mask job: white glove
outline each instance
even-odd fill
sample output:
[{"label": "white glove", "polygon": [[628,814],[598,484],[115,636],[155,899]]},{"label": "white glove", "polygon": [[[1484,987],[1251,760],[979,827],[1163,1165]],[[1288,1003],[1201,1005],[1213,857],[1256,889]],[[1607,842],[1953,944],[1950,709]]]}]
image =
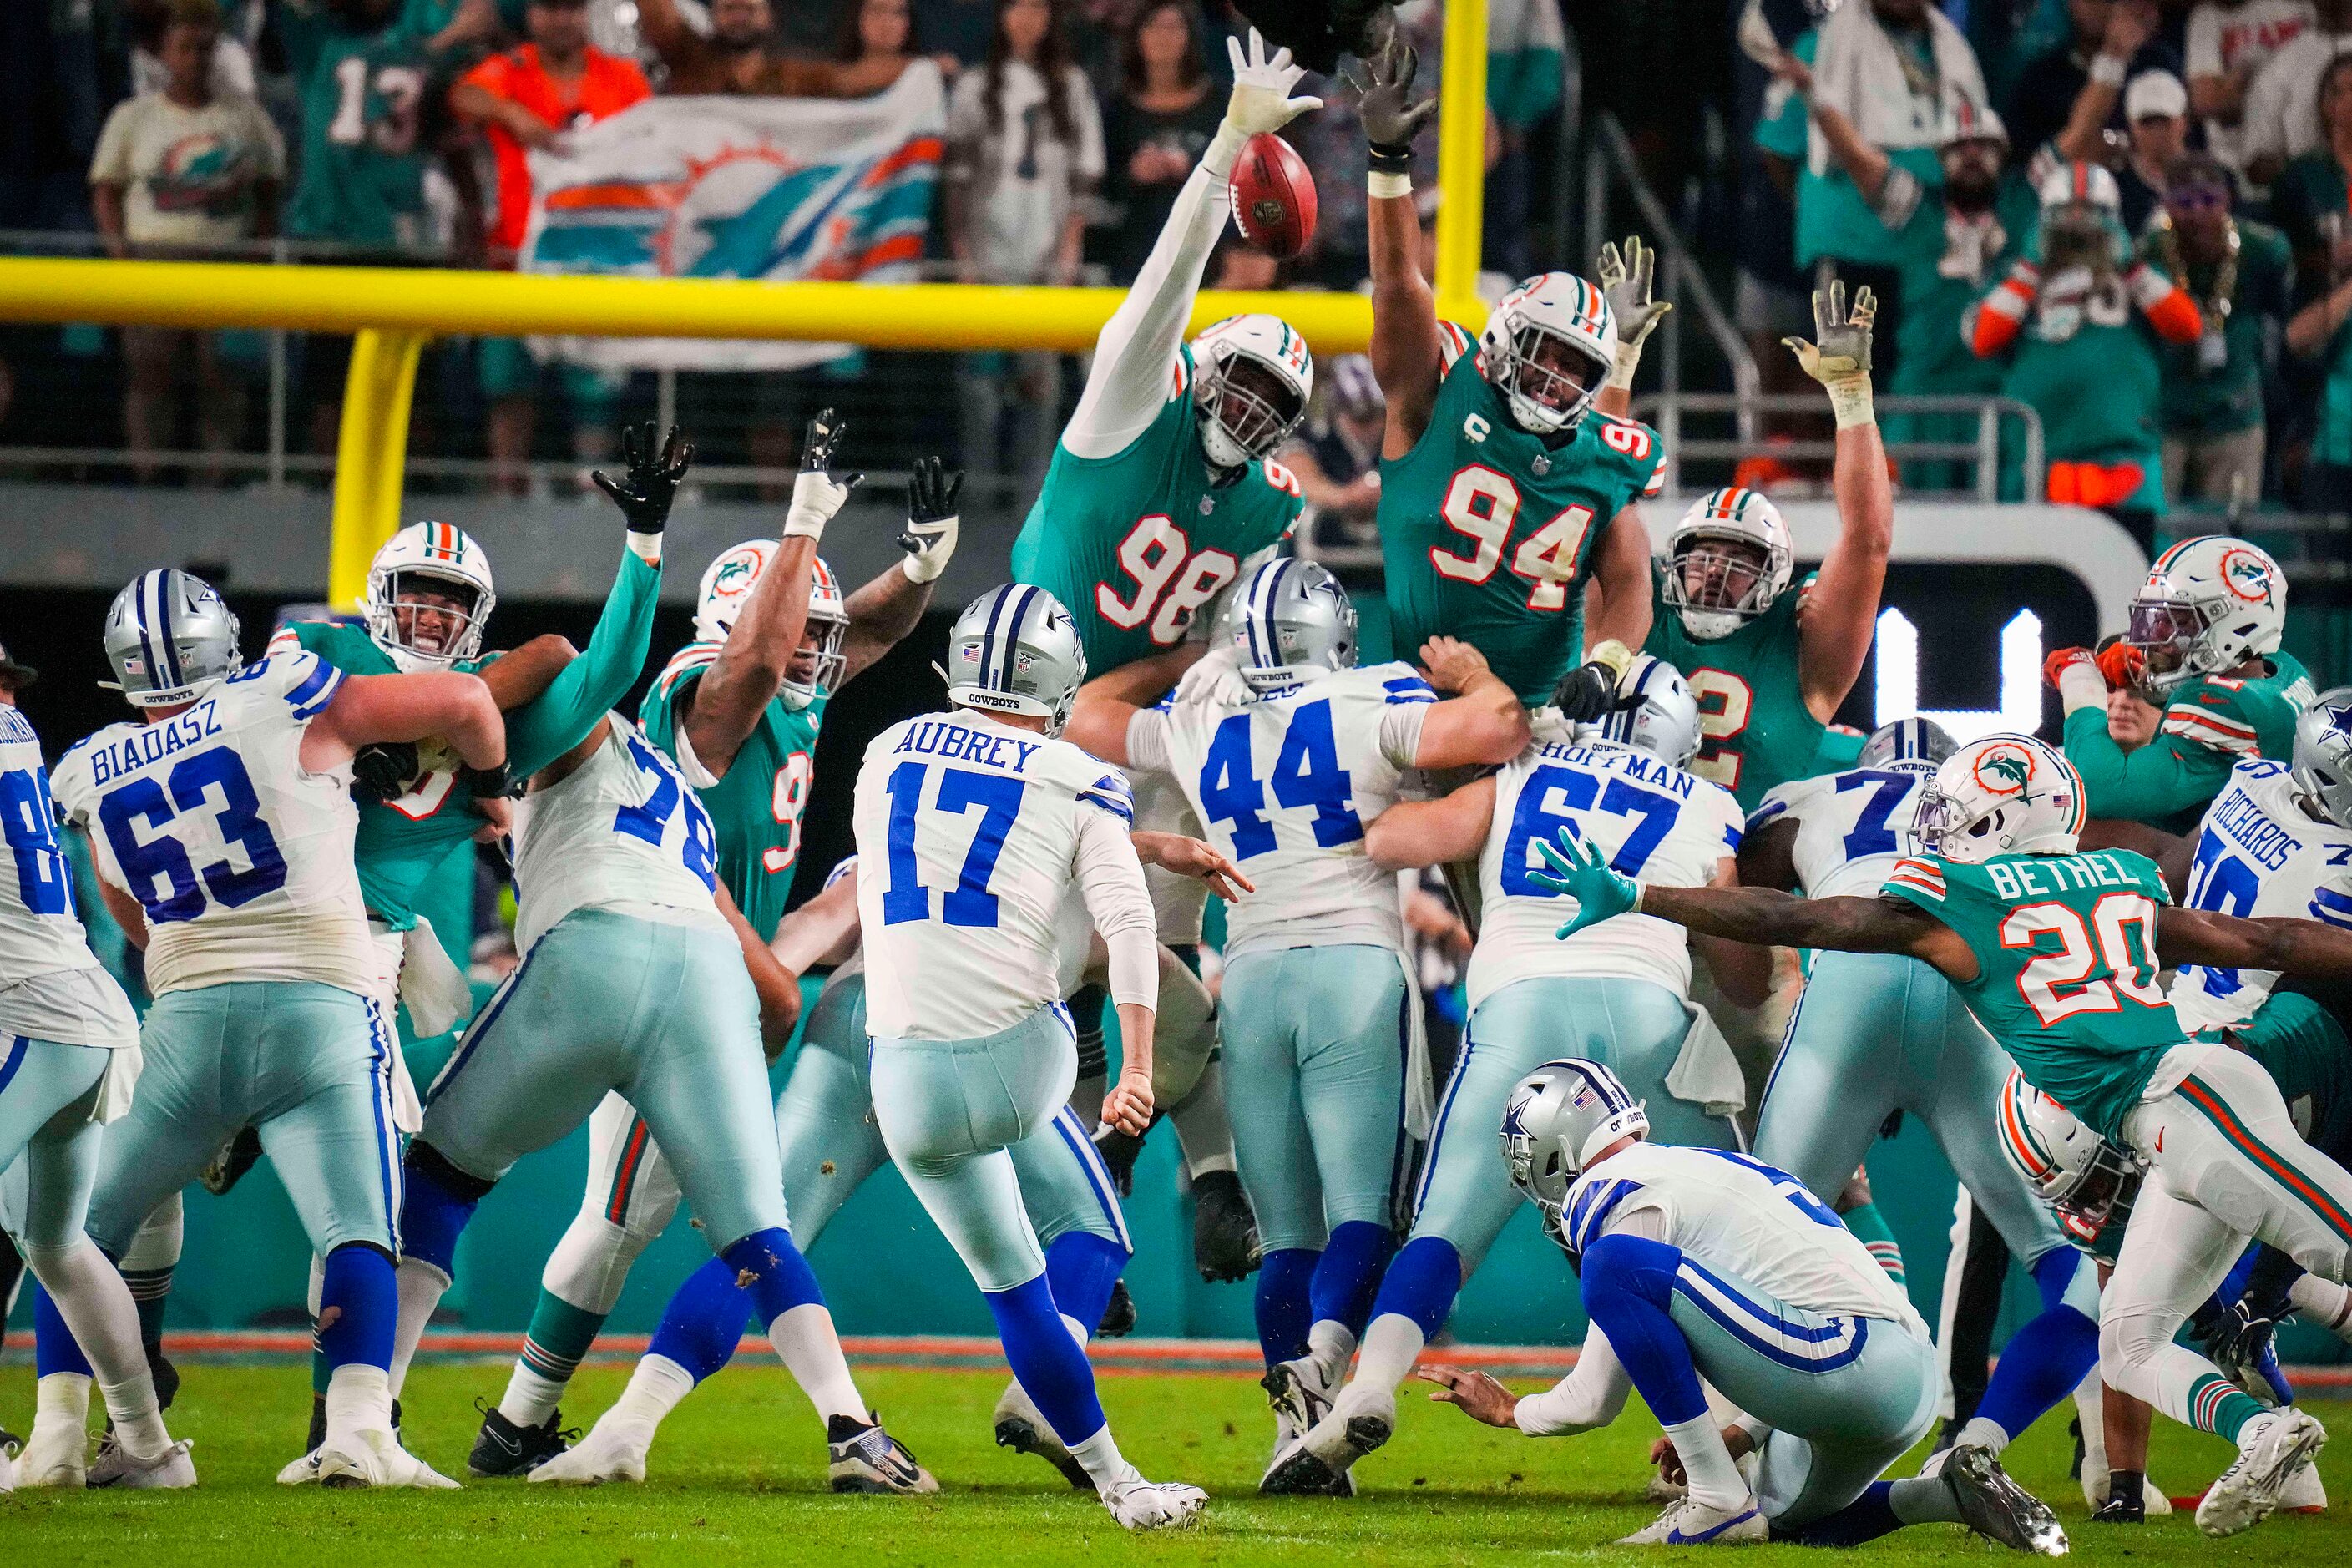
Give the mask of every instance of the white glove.
[{"label": "white glove", "polygon": [[1279,131],[1298,115],[1323,105],[1318,97],[1291,97],[1289,93],[1306,73],[1304,68],[1293,64],[1290,50],[1284,47],[1268,59],[1262,37],[1253,27],[1246,57],[1240,40],[1228,36],[1228,51],[1235,82],[1218,133],[1202,161],[1220,179],[1228,175],[1242,146],[1251,135]]},{"label": "white glove", "polygon": [[804,536],[814,540],[820,539],[825,526],[843,506],[864,475],[851,475],[845,480],[836,480],[822,469],[804,469],[796,476],[787,517],[782,532],[784,538]]}]

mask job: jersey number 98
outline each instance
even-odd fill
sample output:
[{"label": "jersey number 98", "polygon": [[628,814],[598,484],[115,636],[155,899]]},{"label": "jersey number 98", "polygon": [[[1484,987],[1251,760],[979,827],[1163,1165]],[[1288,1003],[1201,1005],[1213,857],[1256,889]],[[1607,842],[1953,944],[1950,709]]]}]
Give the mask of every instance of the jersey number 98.
[{"label": "jersey number 98", "polygon": [[1197,612],[1238,574],[1238,562],[1231,552],[1212,547],[1192,553],[1189,536],[1167,516],[1156,514],[1139,519],[1117,550],[1118,563],[1136,582],[1132,595],[1123,598],[1108,582],[1096,585],[1096,609],[1109,624],[1129,631],[1149,622],[1150,637],[1160,646],[1171,647],[1181,638]]}]

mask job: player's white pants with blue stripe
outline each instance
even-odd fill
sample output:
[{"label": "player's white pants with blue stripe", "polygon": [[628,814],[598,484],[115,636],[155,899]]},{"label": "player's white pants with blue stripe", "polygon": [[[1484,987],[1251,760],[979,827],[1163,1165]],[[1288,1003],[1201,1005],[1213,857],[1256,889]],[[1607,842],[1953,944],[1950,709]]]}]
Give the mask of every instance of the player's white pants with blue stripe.
[{"label": "player's white pants with blue stripe", "polygon": [[1765,1090],[1753,1153],[1822,1194],[1843,1189],[1890,1113],[1901,1109],[1924,1121],[1970,1195],[2025,1265],[2070,1244],[2000,1151],[1994,1132],[2000,1092],[2012,1062],[1974,1018],[1948,981],[1919,960],[1896,954],[1818,953]]},{"label": "player's white pants with blue stripe", "polygon": [[90,1116],[111,1055],[104,1048],[16,1037],[0,1038],[0,1226],[29,1254],[37,1250],[52,1252],[76,1245],[82,1235],[99,1164],[102,1131]]},{"label": "player's white pants with blue stripe", "polygon": [[318,1257],[360,1242],[396,1255],[402,1196],[400,1154],[392,1103],[393,1036],[381,1004],[370,996],[314,982],[242,982],[167,993],[152,1005],[141,1027],[144,1064],[130,1112],[106,1129],[88,1223],[89,1235],[110,1256],[121,1258],[157,1205],[192,1181],[237,1132],[254,1127]]},{"label": "player's white pants with blue stripe", "polygon": [[1730,1148],[1738,1145],[1731,1123],[1669,1095],[1664,1086],[1691,1024],[1683,1004],[1668,988],[1652,982],[1621,977],[1574,978],[1549,976],[1518,981],[1488,995],[1473,1015],[1440,1105],[1416,1201],[1411,1237],[1435,1236],[1454,1246],[1466,1280],[1523,1201],[1511,1184],[1496,1142],[1510,1091],[1523,1077],[1548,1060],[1579,1056],[1608,1066],[1649,1114],[1654,1142],[1669,1144]]},{"label": "player's white pants with blue stripe", "polygon": [[1225,967],[1221,1011],[1228,1110],[1235,1141],[1238,1172],[1256,1216],[1264,1250],[1322,1249],[1333,1226],[1357,1221],[1391,1226],[1406,1152],[1402,1123],[1408,997],[1398,955],[1385,947],[1354,944],[1253,952],[1234,958]]},{"label": "player's white pants with blue stripe", "polygon": [[761,1049],[756,994],[733,939],[705,925],[669,924],[590,907],[566,916],[542,936],[479,1015],[430,1091],[419,1139],[466,1174],[494,1183],[522,1156],[557,1142],[589,1117],[611,1091],[625,1096],[669,1154],[677,1182],[717,1252],[760,1230],[789,1228]]},{"label": "player's white pants with blue stripe", "polygon": [[1045,1274],[1045,1257],[1024,1200],[1024,1190],[1078,1154],[1091,1180],[1101,1180],[1106,1205],[1117,1212],[1107,1177],[1066,1104],[1076,1077],[1076,1035],[1067,1012],[1057,1002],[996,1035],[953,1042],[873,1037],[870,1068],[873,1109],[890,1156],[984,1292],[1006,1291]]},{"label": "player's white pants with blue stripe", "polygon": [[1774,1525],[1790,1530],[1836,1512],[1858,1497],[1918,1439],[1933,1421],[1941,1384],[1930,1341],[1896,1321],[1826,1316],[1789,1305],[1738,1276],[1707,1268],[1685,1255],[1675,1277],[1668,1313],[1687,1342],[1697,1371],[1722,1396],[1771,1427],[1754,1487],[1760,1510]]}]

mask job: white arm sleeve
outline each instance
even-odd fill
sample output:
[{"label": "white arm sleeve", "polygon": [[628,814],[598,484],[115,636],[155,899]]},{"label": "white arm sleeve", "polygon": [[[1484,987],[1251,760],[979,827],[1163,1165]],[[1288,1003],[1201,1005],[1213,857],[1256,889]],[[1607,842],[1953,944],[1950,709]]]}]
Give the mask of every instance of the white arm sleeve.
[{"label": "white arm sleeve", "polygon": [[1171,725],[1169,715],[1156,709],[1139,709],[1131,717],[1125,739],[1129,765],[1131,769],[1168,773],[1173,771],[1172,752],[1170,742]]},{"label": "white arm sleeve", "polygon": [[1414,767],[1424,722],[1436,703],[1428,702],[1393,703],[1383,710],[1379,731],[1379,742],[1381,753],[1390,763],[1401,771]]},{"label": "white arm sleeve", "polygon": [[1520,1398],[1516,1408],[1515,1422],[1525,1434],[1533,1436],[1574,1435],[1611,1425],[1621,1412],[1632,1389],[1631,1380],[1600,1327],[1591,1326],[1582,1345],[1575,1366],[1567,1378],[1543,1393]]},{"label": "white arm sleeve", "polygon": [[1156,924],[1141,867],[1125,824],[1105,809],[1081,808],[1075,866],[1084,902],[1108,949],[1109,987],[1114,1003],[1156,1008],[1158,986]]},{"label": "white arm sleeve", "polygon": [[1094,458],[1112,457],[1130,445],[1155,419],[1173,391],[1172,370],[1204,271],[1228,216],[1228,176],[1242,142],[1236,133],[1222,129],[1185,184],[1152,249],[1128,294],[1098,335],[1092,371],[1061,442],[1076,458]]}]

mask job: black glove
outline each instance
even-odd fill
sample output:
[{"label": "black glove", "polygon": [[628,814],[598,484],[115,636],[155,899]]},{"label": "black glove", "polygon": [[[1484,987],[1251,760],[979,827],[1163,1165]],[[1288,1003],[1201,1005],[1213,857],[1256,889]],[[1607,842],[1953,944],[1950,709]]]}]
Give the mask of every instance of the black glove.
[{"label": "black glove", "polygon": [[1402,174],[1410,172],[1412,139],[1436,111],[1437,100],[1434,94],[1412,103],[1409,94],[1418,68],[1417,51],[1399,35],[1391,34],[1383,48],[1352,71],[1343,71],[1339,79],[1359,96],[1358,112],[1370,148],[1370,167],[1374,172]]},{"label": "black glove", "polygon": [[1616,708],[1618,675],[1609,665],[1596,660],[1573,668],[1560,679],[1551,700],[1570,723],[1587,724],[1598,721]]},{"label": "black glove", "polygon": [[360,748],[352,759],[352,797],[364,803],[381,803],[397,799],[408,793],[410,783],[421,770],[419,753],[415,742],[376,742]]},{"label": "black glove", "polygon": [[461,765],[455,773],[456,783],[465,786],[476,799],[517,798],[523,795],[527,779],[513,776],[504,762],[493,767],[478,769]]},{"label": "black glove", "polygon": [[908,489],[907,527],[896,540],[909,559],[904,563],[910,577],[920,583],[930,583],[942,573],[957,544],[959,499],[964,473],[960,469],[948,469],[942,458],[935,457],[916,459]]},{"label": "black glove", "polygon": [[845,421],[839,416],[835,408],[828,406],[820,410],[808,423],[802,446],[799,467],[802,471],[820,471],[830,468],[834,449],[845,428]]},{"label": "black glove", "polygon": [[623,510],[630,532],[658,535],[664,531],[676,493],[694,458],[694,447],[673,426],[657,454],[655,446],[656,426],[651,421],[624,428],[623,447],[626,475],[625,489],[599,470],[592,473],[593,481]]}]

